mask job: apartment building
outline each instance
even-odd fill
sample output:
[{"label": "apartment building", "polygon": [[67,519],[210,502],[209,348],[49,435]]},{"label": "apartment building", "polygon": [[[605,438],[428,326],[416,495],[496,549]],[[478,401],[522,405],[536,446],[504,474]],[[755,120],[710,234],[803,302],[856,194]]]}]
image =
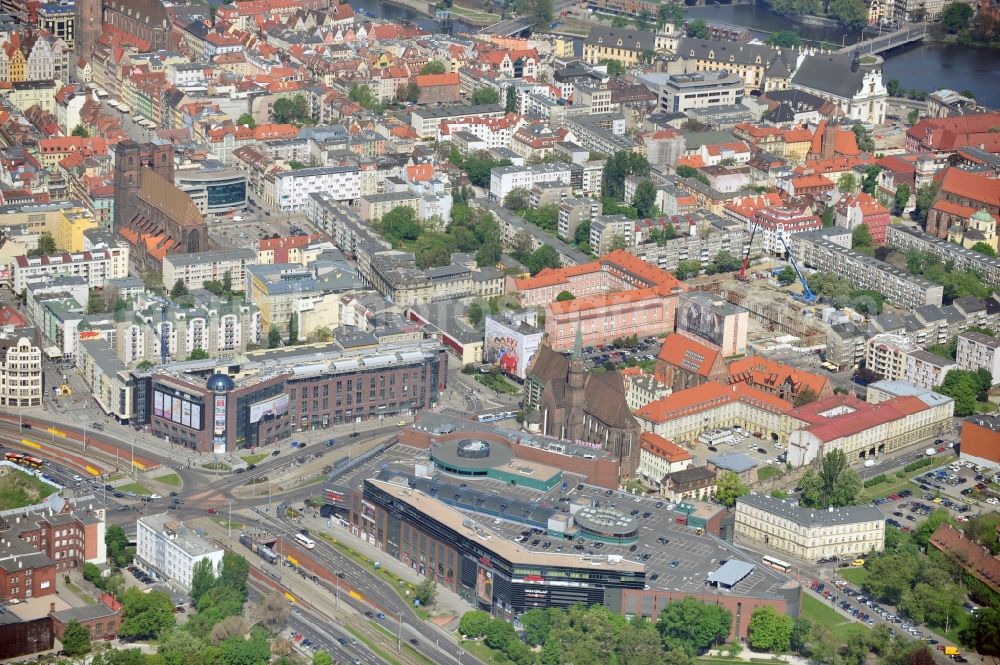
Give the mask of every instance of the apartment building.
[{"label": "apartment building", "polygon": [[742,77],[723,69],[718,71],[701,72],[668,76],[661,84],[659,90],[659,105],[660,111],[669,113],[686,112],[691,109],[724,106],[740,104],[744,95],[744,81]]},{"label": "apartment building", "polygon": [[883,551],[885,542],[885,518],[875,506],[855,506],[817,510],[801,506],[797,503],[754,492],[737,499],[735,514],[734,543],[746,545],[762,544],[806,561],[835,556],[843,560],[859,555]]},{"label": "apartment building", "polygon": [[866,354],[865,343],[866,339],[864,331],[855,324],[850,322],[833,324],[827,332],[827,339],[826,360],[834,364],[841,370],[858,368],[865,360]]},{"label": "apartment building", "polygon": [[257,264],[257,252],[252,249],[234,249],[182,254],[174,254],[165,256],[162,263],[163,271],[163,283],[169,290],[179,280],[190,290],[203,288],[205,282],[213,281],[222,282],[228,274],[232,291],[245,291],[247,283],[247,266]]},{"label": "apartment building", "polygon": [[566,198],[560,202],[558,217],[558,232],[561,237],[574,240],[577,227],[586,222],[592,223],[598,216],[600,209],[599,203],[593,199],[585,198]]},{"label": "apartment building", "polygon": [[366,221],[376,222],[393,209],[399,207],[406,207],[412,209],[419,218],[421,205],[421,196],[410,192],[386,192],[386,193],[366,195],[360,199],[358,211],[360,217]]},{"label": "apartment building", "polygon": [[616,248],[621,249],[631,247],[635,242],[635,221],[623,215],[598,215],[591,223],[590,236],[589,240],[591,252],[597,255],[602,255]]},{"label": "apartment building", "polygon": [[441,107],[415,108],[410,113],[410,123],[420,140],[433,140],[438,138],[438,130],[441,123],[462,118],[473,118],[477,117],[498,119],[507,116],[506,111],[501,104],[486,104],[484,105],[458,105]]},{"label": "apartment building", "polygon": [[490,200],[501,202],[514,189],[521,188],[529,190],[536,184],[550,182],[559,182],[567,185],[571,184],[571,165],[563,163],[544,163],[530,166],[519,166],[495,167],[491,169],[490,188]]},{"label": "apartment building", "polygon": [[888,333],[875,335],[866,341],[866,368],[878,375],[883,379],[892,381],[905,379],[909,354],[918,350],[918,346],[907,336]]},{"label": "apartment building", "polygon": [[992,374],[994,383],[997,383],[1000,378],[1000,339],[977,332],[964,332],[957,335],[957,350],[956,361],[959,368],[974,371],[980,369],[986,369]]},{"label": "apartment building", "polygon": [[943,301],[943,287],[918,276],[912,275],[903,270],[830,241],[823,233],[796,233],[790,244],[794,255],[800,263],[821,271],[829,271],[847,278],[858,288],[876,291],[884,295],[889,303],[897,307],[910,309],[926,305],[941,305]]},{"label": "apartment building", "polygon": [[12,262],[12,282],[15,293],[20,293],[31,283],[59,276],[80,276],[87,280],[88,288],[102,288],[108,280],[128,277],[127,261],[121,261],[117,255],[123,253],[127,258],[128,248],[115,247],[98,249],[70,254],[58,254],[47,256],[16,256]]},{"label": "apartment building", "polygon": [[691,466],[693,459],[691,453],[686,449],[652,432],[644,432],[640,438],[640,457],[638,473],[647,483],[654,487],[659,487],[666,475],[686,469]]},{"label": "apartment building", "polygon": [[957,244],[924,233],[920,230],[901,225],[891,225],[886,228],[886,244],[903,250],[915,249],[933,254],[944,262],[952,262],[955,270],[974,270],[981,278],[986,285],[996,288],[1000,286],[1000,259],[990,257]]},{"label": "apartment building", "polygon": [[791,237],[796,234],[822,229],[822,220],[817,216],[802,210],[784,207],[767,207],[758,210],[754,216],[754,223],[757,228],[757,233],[761,235],[762,242],[761,249],[769,255],[786,256],[786,247],[790,247],[792,243]]},{"label": "apartment building", "polygon": [[959,367],[955,361],[924,350],[920,349],[908,353],[906,361],[906,367],[904,375],[904,381],[928,390],[942,384],[948,372]]},{"label": "apartment building", "polygon": [[208,559],[215,571],[221,563],[224,551],[190,529],[168,512],[139,518],[137,522],[137,542],[135,559],[137,566],[159,579],[173,582],[186,590],[190,590],[195,566],[202,560]]},{"label": "apartment building", "polygon": [[16,342],[7,348],[0,362],[0,406],[10,409],[42,406],[43,390],[41,355],[41,350],[25,337],[19,337]]},{"label": "apartment building", "polygon": [[362,193],[361,188],[362,180],[360,168],[356,165],[306,168],[281,172],[274,175],[276,205],[283,211],[287,212],[304,210],[310,194],[322,192],[339,201],[354,201],[360,198]]}]

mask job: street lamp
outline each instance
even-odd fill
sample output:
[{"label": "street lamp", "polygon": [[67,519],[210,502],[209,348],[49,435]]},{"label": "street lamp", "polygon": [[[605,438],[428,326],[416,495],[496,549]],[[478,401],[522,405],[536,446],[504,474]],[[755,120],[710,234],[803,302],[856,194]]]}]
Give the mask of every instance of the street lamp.
[{"label": "street lamp", "polygon": [[401,633],[402,615],[402,611],[398,612],[397,637],[397,654],[401,654]]},{"label": "street lamp", "polygon": [[232,499],[228,499],[229,508],[228,513],[227,525],[228,531],[227,537],[229,541],[231,541],[232,511],[232,505],[233,501]]}]

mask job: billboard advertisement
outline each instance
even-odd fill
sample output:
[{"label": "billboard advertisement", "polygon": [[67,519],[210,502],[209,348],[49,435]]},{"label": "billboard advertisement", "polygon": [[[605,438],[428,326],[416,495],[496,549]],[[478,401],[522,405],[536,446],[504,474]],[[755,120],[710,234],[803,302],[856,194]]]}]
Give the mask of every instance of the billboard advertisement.
[{"label": "billboard advertisement", "polygon": [[678,303],[676,319],[676,326],[678,330],[682,330],[701,338],[722,349],[725,327],[725,316],[713,308],[708,304],[699,302],[693,299],[680,298]]},{"label": "billboard advertisement", "polygon": [[524,380],[527,370],[541,343],[543,332],[524,333],[512,326],[487,316],[485,323],[484,362],[496,365],[504,373]]},{"label": "billboard advertisement", "polygon": [[153,415],[190,428],[200,430],[202,426],[201,415],[201,405],[177,395],[168,394],[159,390],[155,390],[153,398]]},{"label": "billboard advertisement", "polygon": [[216,395],[214,398],[214,422],[213,435],[216,437],[224,437],[226,428],[226,415],[227,397],[224,395]]},{"label": "billboard advertisement", "polygon": [[289,406],[289,396],[286,394],[281,394],[260,402],[250,405],[250,423],[256,423],[265,417],[277,417],[287,413]]},{"label": "billboard advertisement", "polygon": [[492,605],[493,588],[493,572],[482,567],[479,567],[477,573],[476,593],[480,601],[488,605]]}]

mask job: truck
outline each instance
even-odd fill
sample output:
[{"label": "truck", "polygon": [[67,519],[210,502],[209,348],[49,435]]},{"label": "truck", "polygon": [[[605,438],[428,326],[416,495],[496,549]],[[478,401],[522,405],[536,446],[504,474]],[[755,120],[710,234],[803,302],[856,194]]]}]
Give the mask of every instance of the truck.
[{"label": "truck", "polygon": [[256,536],[249,534],[241,534],[239,537],[239,542],[256,554],[267,563],[276,564],[279,558],[272,547],[276,541],[275,537]]}]

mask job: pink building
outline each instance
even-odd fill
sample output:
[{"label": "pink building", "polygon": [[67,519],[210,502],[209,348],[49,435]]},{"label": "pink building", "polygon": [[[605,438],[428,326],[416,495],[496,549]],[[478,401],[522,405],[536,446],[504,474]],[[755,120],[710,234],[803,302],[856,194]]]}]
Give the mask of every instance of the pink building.
[{"label": "pink building", "polygon": [[822,228],[822,221],[819,216],[809,214],[802,210],[784,207],[767,207],[755,211],[753,224],[758,226],[757,233],[761,238],[764,251],[770,254],[782,256],[786,254],[785,244],[791,244],[790,235]]},{"label": "pink building", "polygon": [[862,224],[867,226],[876,245],[880,246],[884,244],[886,237],[886,230],[890,222],[890,212],[873,197],[863,192],[844,197],[835,207],[837,225],[846,227],[851,230]]}]

